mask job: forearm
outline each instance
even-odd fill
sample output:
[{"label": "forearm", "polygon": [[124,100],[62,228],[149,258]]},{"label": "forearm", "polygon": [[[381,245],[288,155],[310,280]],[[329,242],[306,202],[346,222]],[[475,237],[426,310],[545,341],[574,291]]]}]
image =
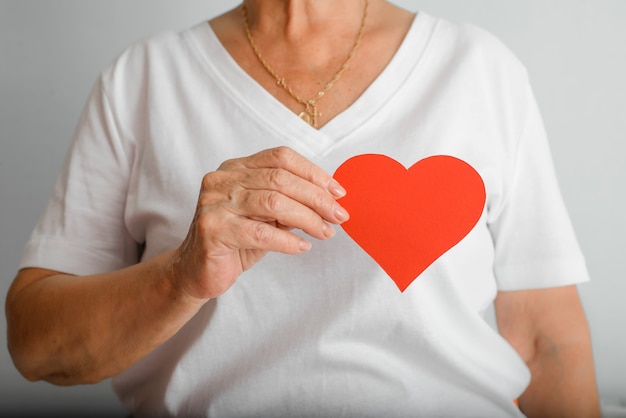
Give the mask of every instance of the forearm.
[{"label": "forearm", "polygon": [[529,417],[577,417],[592,418],[600,416],[589,328],[575,285],[570,286],[529,290],[499,292],[495,302],[496,315],[499,331],[517,351],[528,366],[531,372],[531,383],[519,400],[520,409]]},{"label": "forearm", "polygon": [[591,346],[587,328],[585,332],[579,334],[581,338],[566,344],[557,344],[545,335],[537,337],[535,345],[536,353],[528,363],[532,376],[530,385],[520,399],[520,409],[529,417],[574,417],[589,418],[600,417],[599,402],[594,371]]},{"label": "forearm", "polygon": [[17,368],[30,380],[47,380],[53,383],[65,385],[96,382],[114,375],[127,368],[164,342],[180,329],[200,309],[201,303],[184,298],[173,284],[169,267],[170,253],[119,271],[86,277],[80,277],[58,274],[36,281],[21,288],[11,289],[6,303],[9,348]]},{"label": "forearm", "polygon": [[311,243],[289,230],[297,228],[318,239],[328,239],[335,233],[329,223],[340,224],[350,216],[335,200],[345,195],[345,190],[324,171],[289,148],[279,147],[249,156],[224,162],[217,171],[204,175],[197,207],[186,238],[178,249],[127,269],[90,277],[76,277],[28,268],[19,273],[7,297],[7,311],[9,348],[18,369],[31,380],[45,379],[58,384],[68,384],[97,381],[116,374],[130,366],[167,340],[192,318],[207,300],[219,297],[233,285],[242,272],[250,268],[269,251],[295,255],[309,250]]}]

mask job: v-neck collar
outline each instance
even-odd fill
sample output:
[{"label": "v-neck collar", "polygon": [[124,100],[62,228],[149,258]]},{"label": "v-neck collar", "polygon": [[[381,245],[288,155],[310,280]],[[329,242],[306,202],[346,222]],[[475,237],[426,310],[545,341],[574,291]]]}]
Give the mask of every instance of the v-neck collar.
[{"label": "v-neck collar", "polygon": [[247,114],[289,143],[297,142],[298,148],[303,146],[316,155],[323,155],[344,139],[360,128],[366,128],[368,121],[375,117],[376,113],[400,90],[407,78],[415,69],[424,53],[438,20],[420,11],[415,17],[411,26],[400,46],[386,67],[362,94],[347,108],[318,130],[310,126],[284,105],[241,68],[224,47],[208,22],[204,22],[191,29],[191,37],[196,48],[196,52],[206,68],[219,79],[220,84]]}]

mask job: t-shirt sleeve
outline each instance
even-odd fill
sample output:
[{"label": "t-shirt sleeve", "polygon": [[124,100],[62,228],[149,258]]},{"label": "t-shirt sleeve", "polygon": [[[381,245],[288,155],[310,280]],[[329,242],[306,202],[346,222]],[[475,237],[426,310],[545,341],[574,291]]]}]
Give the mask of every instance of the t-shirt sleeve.
[{"label": "t-shirt sleeve", "polygon": [[560,192],[543,123],[530,87],[526,88],[526,116],[520,138],[517,142],[504,200],[501,209],[490,222],[490,228],[495,246],[495,275],[500,290],[516,290],[553,287],[580,283],[589,280],[588,271]]},{"label": "t-shirt sleeve", "polygon": [[125,130],[112,110],[101,78],[95,85],[79,121],[73,142],[46,209],[25,247],[19,268],[30,267],[45,268],[78,275],[83,275],[118,269],[137,262],[138,246],[125,227],[124,216],[129,180],[134,150],[132,137]]}]

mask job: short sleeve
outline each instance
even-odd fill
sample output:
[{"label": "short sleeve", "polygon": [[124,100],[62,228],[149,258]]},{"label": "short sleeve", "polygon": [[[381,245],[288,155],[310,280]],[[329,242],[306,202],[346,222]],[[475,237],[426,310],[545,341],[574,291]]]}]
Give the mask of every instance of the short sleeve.
[{"label": "short sleeve", "polygon": [[495,273],[499,290],[516,290],[553,287],[581,283],[589,280],[586,264],[578,243],[560,192],[544,127],[535,99],[529,86],[526,90],[526,117],[521,135],[517,143],[509,178],[506,183],[504,202],[500,211],[490,221],[490,228],[495,246]]},{"label": "short sleeve", "polygon": [[19,268],[30,267],[45,268],[78,275],[83,275],[118,269],[137,262],[138,246],[129,234],[124,222],[124,214],[133,155],[133,141],[120,125],[107,99],[103,77],[94,87],[79,121],[73,142],[46,209],[25,247]]}]

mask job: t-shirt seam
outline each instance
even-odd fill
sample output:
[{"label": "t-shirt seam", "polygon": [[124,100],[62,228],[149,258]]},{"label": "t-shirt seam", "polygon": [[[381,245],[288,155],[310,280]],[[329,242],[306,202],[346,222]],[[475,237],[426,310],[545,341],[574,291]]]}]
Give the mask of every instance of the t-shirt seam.
[{"label": "t-shirt seam", "polygon": [[[129,265],[133,261],[115,255],[113,254],[105,248],[100,248],[90,245],[86,245],[84,241],[79,241],[67,238],[67,236],[60,236],[48,234],[38,234],[27,242],[27,246],[36,246],[39,250],[42,246],[49,245],[54,245],[62,242],[65,247],[75,248],[81,252],[88,252],[101,254],[105,254],[108,259],[119,264]],[[75,266],[76,264],[69,257],[65,259],[64,264]],[[28,259],[33,259],[33,256]],[[48,258],[46,261],[50,261]]]},{"label": "t-shirt seam", "polygon": [[498,263],[497,266],[506,268],[511,267],[515,267],[529,265],[542,265],[557,264],[574,261],[579,262],[585,262],[584,258],[577,256],[571,256],[567,257],[555,257],[540,259],[535,258],[531,260],[514,262],[504,263]]}]

